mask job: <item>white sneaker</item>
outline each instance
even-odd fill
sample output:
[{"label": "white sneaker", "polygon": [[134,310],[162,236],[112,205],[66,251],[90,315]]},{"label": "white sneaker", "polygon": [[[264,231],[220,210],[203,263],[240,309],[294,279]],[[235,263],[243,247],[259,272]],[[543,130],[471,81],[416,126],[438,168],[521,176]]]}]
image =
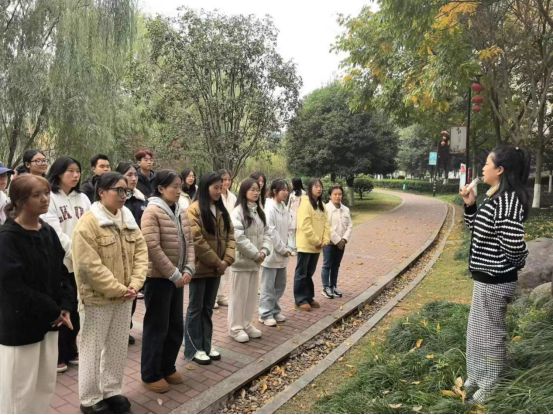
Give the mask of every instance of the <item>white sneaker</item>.
[{"label": "white sneaker", "polygon": [[209,354],[209,358],[212,360],[219,360],[221,359],[221,355],[216,349],[212,348]]},{"label": "white sneaker", "polygon": [[202,365],[206,365],[210,363],[211,361],[210,357],[204,352],[206,351],[197,351],[194,355],[192,360]]},{"label": "white sneaker", "polygon": [[258,329],[252,325],[251,325],[245,329],[245,331],[250,338],[259,338],[262,336],[262,332]]},{"label": "white sneaker", "polygon": [[247,333],[245,331],[241,330],[240,330],[238,334],[236,336],[232,336],[232,338],[236,341],[240,343],[244,343],[249,341],[249,337]]},{"label": "white sneaker", "polygon": [[267,326],[273,327],[277,325],[277,321],[274,318],[270,317],[266,319],[259,318],[259,322],[262,323]]},{"label": "white sneaker", "polygon": [[279,313],[275,315],[274,318],[277,321],[275,322],[281,323],[286,321],[286,317],[283,314]]}]

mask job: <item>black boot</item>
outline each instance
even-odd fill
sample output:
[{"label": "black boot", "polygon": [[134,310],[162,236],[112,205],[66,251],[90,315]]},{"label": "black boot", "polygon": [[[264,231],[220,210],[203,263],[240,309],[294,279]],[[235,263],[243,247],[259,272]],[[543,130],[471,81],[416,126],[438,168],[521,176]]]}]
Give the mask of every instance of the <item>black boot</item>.
[{"label": "black boot", "polygon": [[104,400],[109,406],[109,407],[113,413],[120,414],[129,413],[131,405],[129,401],[125,396],[121,395],[115,395]]},{"label": "black boot", "polygon": [[107,401],[103,400],[91,406],[88,406],[80,405],[80,409],[83,414],[108,414],[112,412],[112,410],[106,402]]}]

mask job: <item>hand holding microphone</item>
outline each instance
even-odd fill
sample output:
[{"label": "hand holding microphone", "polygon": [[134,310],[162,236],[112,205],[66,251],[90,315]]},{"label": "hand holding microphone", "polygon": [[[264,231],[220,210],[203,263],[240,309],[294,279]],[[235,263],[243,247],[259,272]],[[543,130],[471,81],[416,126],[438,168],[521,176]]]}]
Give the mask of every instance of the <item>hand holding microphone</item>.
[{"label": "hand holding microphone", "polygon": [[459,192],[460,196],[462,197],[464,202],[466,206],[470,206],[476,203],[476,195],[474,189],[480,182],[480,178],[476,177],[470,184],[464,186]]}]

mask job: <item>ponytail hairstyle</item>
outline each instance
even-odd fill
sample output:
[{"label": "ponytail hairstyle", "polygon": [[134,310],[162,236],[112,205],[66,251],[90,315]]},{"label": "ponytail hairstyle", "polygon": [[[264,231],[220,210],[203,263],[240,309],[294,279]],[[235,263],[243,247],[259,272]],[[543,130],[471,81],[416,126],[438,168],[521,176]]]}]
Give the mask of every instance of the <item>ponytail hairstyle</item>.
[{"label": "ponytail hairstyle", "polygon": [[[209,192],[209,187],[216,182],[222,182],[221,175],[215,172],[205,173],[201,178],[196,196],[198,201],[200,210],[202,224],[206,232],[212,235],[216,235],[216,220],[213,216],[210,205],[211,205],[211,198]],[[220,210],[223,216],[225,232],[229,232],[231,226],[230,223],[230,216],[224,205],[222,198],[218,198],[220,199],[214,202],[216,208]]]},{"label": "ponytail hairstyle", "polygon": [[324,206],[322,200],[322,191],[320,196],[316,199],[314,197],[312,193],[313,187],[317,184],[319,184],[323,189],[323,185],[320,179],[316,178],[309,180],[307,191],[307,194],[310,202],[312,206],[315,210],[319,209],[324,212]]},{"label": "ponytail hairstyle", "polygon": [[43,186],[49,193],[51,189],[50,185],[46,179],[42,177],[29,174],[24,174],[13,179],[10,185],[9,192],[10,203],[5,208],[5,212],[7,217],[14,219],[18,216],[23,206],[33,193],[34,189],[38,186]]},{"label": "ponytail hairstyle", "polygon": [[95,201],[100,201],[101,199],[99,194],[100,190],[106,191],[113,187],[116,183],[123,179],[126,182],[128,182],[125,176],[118,172],[112,171],[113,172],[108,172],[98,177],[95,187],[95,191],[94,193],[95,197]]},{"label": "ponytail hairstyle", "polygon": [[[246,224],[245,228],[247,228],[252,224],[254,219],[251,215],[249,210],[247,196],[247,192],[255,185],[259,187],[257,180],[253,178],[247,178],[242,182],[240,186],[239,191],[237,198],[237,206],[240,205],[242,209],[243,216],[245,220]],[[257,212],[259,216],[262,220],[264,225],[266,225],[266,219],[261,203],[261,197],[259,197],[256,202],[257,206]]]},{"label": "ponytail hairstyle", "polygon": [[295,196],[299,197],[302,193],[302,190],[304,190],[302,179],[298,177],[294,177],[296,178],[292,178],[291,183],[292,181],[292,190]]},{"label": "ponytail hairstyle", "polygon": [[268,194],[269,197],[274,198],[277,194],[279,192],[283,190],[289,190],[289,187],[287,181],[283,179],[276,179],[272,181]]},{"label": "ponytail hairstyle", "polygon": [[530,197],[527,186],[530,168],[530,155],[526,150],[512,145],[500,145],[492,150],[491,157],[496,167],[503,167],[504,171],[501,175],[499,191],[495,195],[499,195],[505,192],[509,192],[514,191],[518,198],[523,208],[523,220],[527,220],[530,209]]},{"label": "ponytail hairstyle", "polygon": [[264,182],[263,186],[260,190],[260,197],[262,205],[264,206],[266,198],[267,188],[267,180],[266,175],[259,171],[256,171],[250,175],[250,178],[255,179],[257,183],[260,177],[262,177]]}]

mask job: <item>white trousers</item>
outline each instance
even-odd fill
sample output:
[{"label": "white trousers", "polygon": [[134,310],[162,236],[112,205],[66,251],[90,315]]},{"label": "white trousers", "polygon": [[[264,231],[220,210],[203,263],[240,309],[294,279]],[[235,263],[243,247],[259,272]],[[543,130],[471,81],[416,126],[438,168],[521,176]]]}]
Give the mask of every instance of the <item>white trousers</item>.
[{"label": "white trousers", "polygon": [[237,336],[241,330],[246,330],[251,326],[258,303],[259,271],[241,271],[239,272],[231,271],[230,282],[230,291],[228,311],[228,321],[229,333],[231,337]]},{"label": "white trousers", "polygon": [[55,390],[57,373],[58,341],[58,332],[48,332],[42,341],[24,346],[8,346],[0,345],[0,413],[49,413],[50,402]]},{"label": "white trousers", "polygon": [[224,273],[221,277],[219,286],[217,294],[217,301],[222,301],[227,300],[228,302],[228,298],[225,292],[226,287],[227,287],[230,276],[230,270],[231,269],[227,268]]},{"label": "white trousers", "polygon": [[127,301],[120,303],[98,306],[84,305],[80,314],[81,322],[81,337],[79,347],[79,396],[82,406],[91,406],[106,398],[121,394],[124,370],[126,364],[131,316],[132,301]]}]

